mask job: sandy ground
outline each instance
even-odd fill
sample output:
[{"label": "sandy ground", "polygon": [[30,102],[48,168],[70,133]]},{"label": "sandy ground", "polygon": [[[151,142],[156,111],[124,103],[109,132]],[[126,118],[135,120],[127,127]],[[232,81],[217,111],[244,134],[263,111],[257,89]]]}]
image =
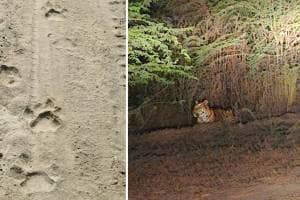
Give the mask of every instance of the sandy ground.
[{"label": "sandy ground", "polygon": [[130,134],[129,141],[129,200],[180,200],[184,199],[189,200],[300,200],[300,113],[290,113],[279,117],[241,124],[230,124],[214,123],[197,125],[180,129],[166,129],[138,135]]},{"label": "sandy ground", "polygon": [[112,199],[116,200],[125,198],[125,66],[125,1],[119,0],[0,0],[0,200],[99,200]]}]

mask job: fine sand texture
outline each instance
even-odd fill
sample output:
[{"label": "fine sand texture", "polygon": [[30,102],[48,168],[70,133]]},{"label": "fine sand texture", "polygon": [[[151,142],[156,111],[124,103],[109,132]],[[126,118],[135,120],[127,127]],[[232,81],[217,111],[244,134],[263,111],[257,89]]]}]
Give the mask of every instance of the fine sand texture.
[{"label": "fine sand texture", "polygon": [[125,100],[126,96],[125,59],[125,1],[119,0],[0,0],[0,200],[88,200],[125,199]]}]

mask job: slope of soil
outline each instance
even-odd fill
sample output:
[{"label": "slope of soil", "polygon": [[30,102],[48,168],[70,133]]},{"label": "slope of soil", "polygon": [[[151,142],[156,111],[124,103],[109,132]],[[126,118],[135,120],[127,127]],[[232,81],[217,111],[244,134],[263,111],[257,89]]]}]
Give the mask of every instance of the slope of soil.
[{"label": "slope of soil", "polygon": [[300,152],[297,148],[300,143],[300,129],[299,125],[300,113],[290,113],[280,117],[251,122],[246,124],[227,124],[217,123],[198,125],[191,127],[179,129],[169,129],[138,135],[130,135],[129,142],[129,197],[136,200],[145,199],[153,200],[168,199],[229,200],[233,199],[242,200],[265,200],[269,199],[276,200],[293,200],[300,199]]}]

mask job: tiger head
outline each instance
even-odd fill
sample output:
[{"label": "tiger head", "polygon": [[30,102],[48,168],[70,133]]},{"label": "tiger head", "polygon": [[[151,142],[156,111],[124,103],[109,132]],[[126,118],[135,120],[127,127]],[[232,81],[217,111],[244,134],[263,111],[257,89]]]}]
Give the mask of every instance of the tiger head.
[{"label": "tiger head", "polygon": [[203,100],[205,101],[201,102],[196,101],[193,110],[193,115],[196,119],[197,118],[198,123],[206,123],[214,121],[214,112],[208,105],[208,100]]}]

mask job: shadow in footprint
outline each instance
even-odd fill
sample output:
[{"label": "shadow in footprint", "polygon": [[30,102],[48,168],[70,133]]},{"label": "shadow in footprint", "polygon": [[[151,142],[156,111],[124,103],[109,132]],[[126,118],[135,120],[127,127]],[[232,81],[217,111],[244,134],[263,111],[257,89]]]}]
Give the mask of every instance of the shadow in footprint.
[{"label": "shadow in footprint", "polygon": [[35,172],[27,173],[26,176],[25,180],[20,184],[23,188],[26,193],[48,192],[52,191],[54,189],[55,185],[55,181],[48,176],[45,172],[41,171],[39,171]]},{"label": "shadow in footprint", "polygon": [[0,65],[0,83],[6,86],[11,86],[15,85],[20,77],[19,70],[17,68],[5,65]]},{"label": "shadow in footprint", "polygon": [[63,21],[65,19],[65,15],[63,14],[68,10],[66,9],[59,10],[57,9],[51,8],[45,13],[45,17],[50,20],[57,21]]},{"label": "shadow in footprint", "polygon": [[41,113],[40,113],[37,118],[30,123],[30,127],[34,129],[33,130],[40,132],[49,131],[56,131],[61,125],[61,121],[57,115],[56,115],[51,111],[46,111]]},{"label": "shadow in footprint", "polygon": [[15,165],[11,167],[9,171],[9,175],[14,178],[17,179],[23,179],[25,177],[24,170],[20,167]]}]

